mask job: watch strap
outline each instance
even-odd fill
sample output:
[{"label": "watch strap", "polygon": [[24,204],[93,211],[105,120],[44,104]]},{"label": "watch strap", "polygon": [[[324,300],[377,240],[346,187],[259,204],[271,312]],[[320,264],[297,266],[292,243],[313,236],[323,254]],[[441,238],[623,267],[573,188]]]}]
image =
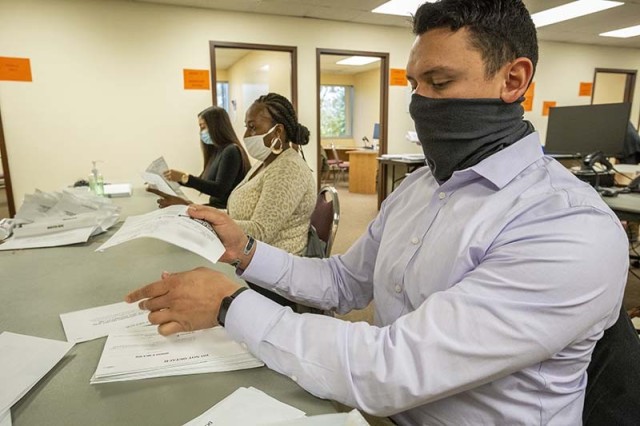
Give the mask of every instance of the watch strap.
[{"label": "watch strap", "polygon": [[231,295],[223,298],[222,302],[221,302],[218,314],[217,320],[218,324],[224,327],[227,313],[232,302],[236,298],[244,291],[249,289],[246,287],[241,287]]},{"label": "watch strap", "polygon": [[[243,255],[248,256],[251,252],[252,249],[255,244],[255,240],[252,236],[248,235],[247,234],[248,240],[243,250]],[[233,267],[238,268],[241,263],[242,262],[240,258],[236,258],[230,263]]]}]

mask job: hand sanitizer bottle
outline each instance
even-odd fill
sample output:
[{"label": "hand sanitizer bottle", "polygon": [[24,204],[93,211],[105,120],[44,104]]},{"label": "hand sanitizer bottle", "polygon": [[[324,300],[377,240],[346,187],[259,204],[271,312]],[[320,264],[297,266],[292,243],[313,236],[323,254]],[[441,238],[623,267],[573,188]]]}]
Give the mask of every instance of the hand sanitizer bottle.
[{"label": "hand sanitizer bottle", "polygon": [[96,165],[97,161],[92,161],[93,167],[89,176],[89,184],[90,190],[99,196],[104,196],[104,180],[102,174],[98,170]]}]

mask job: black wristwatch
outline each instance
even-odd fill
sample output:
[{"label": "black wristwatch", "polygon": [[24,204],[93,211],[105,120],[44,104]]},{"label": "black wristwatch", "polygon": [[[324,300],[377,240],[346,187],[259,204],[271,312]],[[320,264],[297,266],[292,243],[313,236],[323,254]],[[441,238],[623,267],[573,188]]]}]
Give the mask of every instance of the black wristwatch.
[{"label": "black wristwatch", "polygon": [[229,308],[234,299],[244,291],[249,289],[246,287],[242,287],[235,292],[231,295],[223,298],[222,302],[221,302],[217,319],[218,324],[224,327],[225,323],[226,316]]}]

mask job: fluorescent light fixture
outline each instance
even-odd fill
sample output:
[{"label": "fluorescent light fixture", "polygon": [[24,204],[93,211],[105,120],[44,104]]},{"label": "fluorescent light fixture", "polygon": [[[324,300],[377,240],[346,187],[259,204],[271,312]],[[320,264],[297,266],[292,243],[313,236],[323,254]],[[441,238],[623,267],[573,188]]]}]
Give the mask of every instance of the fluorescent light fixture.
[{"label": "fluorescent light fixture", "polygon": [[638,36],[640,35],[640,24],[635,26],[629,27],[612,31],[601,33],[600,36],[608,37],[627,38]]},{"label": "fluorescent light fixture", "polygon": [[624,2],[599,0],[579,0],[533,14],[532,17],[534,23],[537,28],[572,19],[623,5]]},{"label": "fluorescent light fixture", "polygon": [[336,62],[336,64],[343,65],[348,65],[357,66],[364,65],[375,62],[380,60],[380,58],[374,57],[353,56]]},{"label": "fluorescent light fixture", "polygon": [[415,13],[419,6],[426,2],[433,3],[438,0],[391,0],[383,4],[372,10],[373,13],[389,14],[392,15],[409,16]]}]

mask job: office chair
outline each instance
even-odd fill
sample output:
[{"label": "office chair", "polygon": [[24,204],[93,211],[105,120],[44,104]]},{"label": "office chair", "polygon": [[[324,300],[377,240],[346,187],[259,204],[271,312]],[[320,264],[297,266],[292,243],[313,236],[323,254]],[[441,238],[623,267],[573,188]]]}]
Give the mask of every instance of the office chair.
[{"label": "office chair", "polygon": [[326,244],[325,251],[325,257],[329,257],[338,227],[340,216],[340,210],[338,193],[334,187],[330,186],[323,186],[317,197],[316,205],[311,215],[311,225],[315,228],[319,238]]},{"label": "office chair", "polygon": [[[336,146],[332,144],[331,146],[334,159],[328,161],[333,161],[334,167],[337,167],[341,180],[344,181],[345,173],[346,173],[348,177],[349,166],[349,162],[347,161],[340,160],[339,156],[335,147]],[[334,186],[336,186],[337,180],[334,174]]]},{"label": "office chair", "polygon": [[587,372],[588,379],[586,389],[582,420],[584,425],[637,425],[640,417],[640,339],[625,310],[621,309],[619,317],[615,324],[605,331],[601,339],[596,343]]}]

